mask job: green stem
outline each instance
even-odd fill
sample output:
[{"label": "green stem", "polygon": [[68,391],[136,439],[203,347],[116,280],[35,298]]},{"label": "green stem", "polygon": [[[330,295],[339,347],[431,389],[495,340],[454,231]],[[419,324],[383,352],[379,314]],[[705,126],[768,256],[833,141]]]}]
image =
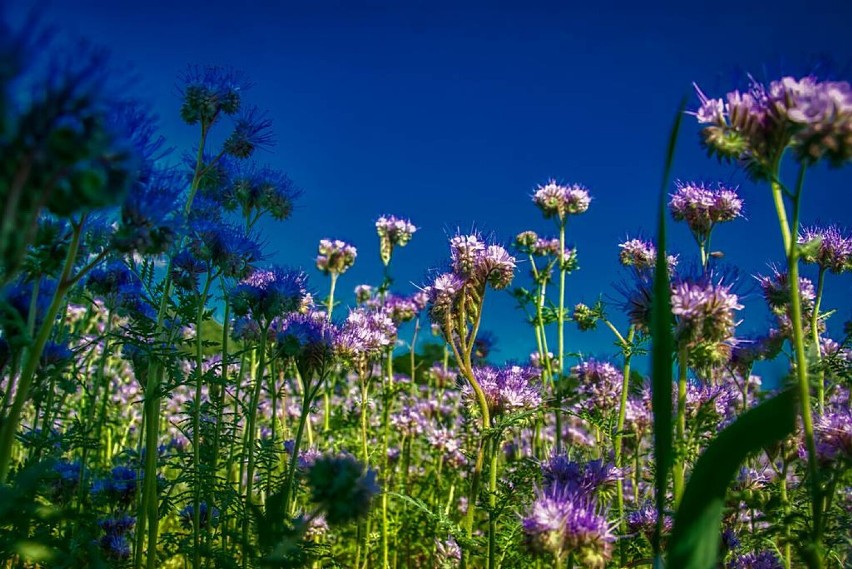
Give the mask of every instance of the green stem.
[{"label": "green stem", "polygon": [[675,509],[679,505],[684,489],[685,473],[686,451],[685,430],[686,424],[686,402],[687,388],[688,354],[686,348],[681,348],[679,355],[679,368],[677,410],[676,437],[677,449],[675,455],[675,462],[673,470],[674,498]]},{"label": "green stem", "polygon": [[200,432],[201,400],[202,396],[203,376],[202,366],[203,360],[202,324],[207,297],[213,276],[208,272],[203,290],[198,300],[198,307],[196,317],[196,350],[195,359],[196,371],[195,378],[196,382],[195,397],[192,421],[193,419],[193,460],[196,478],[194,486],[193,499],[193,568],[198,569],[200,566],[201,542],[200,508],[201,500],[201,488],[207,484],[202,484],[201,477],[201,462],[200,447],[202,438]]},{"label": "green stem", "polygon": [[65,261],[64,267],[51,303],[34,342],[25,357],[24,364],[12,405],[0,429],[0,484],[5,483],[11,466],[11,459],[17,431],[25,403],[28,399],[31,386],[44,348],[47,342],[59,311],[64,302],[64,298],[70,287],[68,285],[76,258],[85,220],[84,216],[74,230]]},{"label": "green stem", "polygon": [[821,301],[823,295],[825,276],[826,271],[824,267],[820,267],[818,275],[817,287],[814,305],[810,323],[813,347],[815,353],[818,370],[817,384],[818,398],[818,409],[820,414],[824,414],[825,394],[825,371],[822,367],[821,362],[822,354],[819,339],[819,328],[818,330]]},{"label": "green stem", "polygon": [[283,501],[285,514],[290,516],[290,505],[293,494],[294,496],[293,487],[298,461],[299,452],[305,428],[305,424],[309,419],[311,403],[314,393],[307,384],[310,380],[309,377],[306,381],[306,388],[303,394],[303,402],[292,453],[290,459],[286,483],[284,489]]},{"label": "green stem", "polygon": [[[561,382],[564,376],[564,362],[565,358],[564,343],[565,313],[565,285],[566,273],[564,260],[566,224],[564,220],[560,225],[559,277],[559,293],[558,336],[557,340],[558,346],[559,370],[559,377]],[[556,407],[555,411],[557,428],[556,437],[556,454],[560,453],[562,449],[561,416],[561,403],[557,390]],[[554,390],[556,390],[554,380]]]},{"label": "green stem", "polygon": [[[621,392],[616,430],[614,437],[614,454],[615,466],[620,472],[622,467],[622,452],[623,434],[629,390],[629,384],[631,364],[631,355],[629,351],[625,351]],[[619,481],[617,485],[617,502],[620,526],[622,535],[627,535],[626,520],[624,513],[624,494],[623,481]],[[634,338],[635,328],[631,326],[628,332],[627,341],[623,349],[628,350]],[[627,551],[623,543],[620,548],[620,560],[622,566],[626,564]]]}]

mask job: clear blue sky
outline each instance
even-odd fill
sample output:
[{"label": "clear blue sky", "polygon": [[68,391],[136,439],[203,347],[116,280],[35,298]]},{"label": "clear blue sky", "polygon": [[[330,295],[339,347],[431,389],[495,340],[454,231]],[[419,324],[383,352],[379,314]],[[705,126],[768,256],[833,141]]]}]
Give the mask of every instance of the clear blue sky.
[{"label": "clear blue sky", "polygon": [[[356,283],[378,281],[382,272],[373,222],[383,212],[409,217],[420,229],[409,246],[395,254],[396,289],[404,294],[427,281],[427,269],[440,265],[447,255],[446,235],[476,226],[507,243],[521,230],[552,231],[529,200],[536,185],[549,179],[586,184],[594,198],[589,212],[571,224],[569,240],[579,248],[581,270],[569,279],[568,303],[593,302],[599,293],[618,299],[612,285],[626,277],[617,264],[617,244],[629,233],[653,231],[665,140],[679,100],[686,94],[694,107],[691,82],[698,81],[708,93],[723,93],[744,70],[771,79],[782,73],[802,73],[816,56],[830,56],[839,77],[850,80],[852,1],[830,0],[807,7],[801,1],[675,2],[666,5],[653,2],[275,2],[54,0],[38,9],[46,23],[109,48],[118,67],[132,69],[133,86],[161,117],[162,132],[178,150],[190,149],[197,133],[178,119],[178,76],[188,63],[232,66],[246,72],[255,84],[247,100],[270,112],[279,144],[259,160],[286,171],[304,191],[291,221],[263,227],[273,261],[303,267],[312,275],[312,286],[324,295],[328,283],[312,268],[318,240],[324,237],[347,239],[360,249],[356,266],[339,281],[347,302]],[[768,318],[748,276],[781,259],[780,237],[767,188],[751,186],[740,172],[707,159],[698,144],[698,126],[688,116],[676,157],[675,177],[741,184],[748,218],[718,229],[713,245],[743,271],[746,310],[743,332],[764,330]],[[831,221],[852,226],[852,169],[814,172],[809,179],[804,222]],[[525,357],[535,345],[507,294],[487,298],[485,326],[499,337],[497,360]],[[839,307],[833,329],[851,317],[852,278],[830,278],[825,306]],[[610,335],[604,331],[569,335],[569,348],[600,355],[610,350]],[[684,227],[673,227],[674,250],[689,258],[696,253]],[[31,2],[12,2],[13,22]]]}]

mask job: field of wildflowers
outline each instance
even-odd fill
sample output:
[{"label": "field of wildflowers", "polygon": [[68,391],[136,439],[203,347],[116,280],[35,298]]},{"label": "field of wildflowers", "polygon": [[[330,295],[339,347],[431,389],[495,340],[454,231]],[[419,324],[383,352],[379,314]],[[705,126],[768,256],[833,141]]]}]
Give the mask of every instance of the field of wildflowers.
[{"label": "field of wildflowers", "polygon": [[[852,269],[852,234],[842,227],[799,219],[808,169],[822,162],[840,168],[852,161],[852,86],[811,76],[784,77],[725,93],[704,93],[677,112],[661,187],[659,220],[648,224],[656,239],[630,238],[612,251],[625,272],[618,302],[575,303],[566,292],[566,280],[577,267],[577,252],[565,244],[571,221],[593,207],[593,188],[550,180],[533,189],[530,206],[552,223],[553,233],[494,237],[470,231],[450,237],[445,261],[419,289],[399,287],[393,276],[418,228],[408,217],[388,214],[376,219],[376,243],[356,246],[330,237],[319,242],[315,264],[327,280],[310,283],[302,271],[268,264],[257,230],[260,219],[287,221],[301,192],[286,175],[255,162],[257,150],[271,146],[272,124],[251,104],[247,80],[238,70],[190,66],[180,80],[179,115],[197,137],[193,148],[175,149],[162,137],[143,102],[125,98],[97,53],[76,53],[72,60],[43,52],[36,26],[19,33],[0,25],[0,512],[0,567],[140,567],[552,568],[670,567],[747,569],[849,567],[852,562],[852,325],[837,339],[826,335],[826,320],[851,307],[822,305],[833,276]],[[781,232],[776,269],[756,278],[775,325],[758,338],[740,336],[739,275],[712,248],[712,235],[743,214],[743,199],[731,185],[668,179],[681,120],[698,120],[707,153],[744,169],[772,195]],[[479,329],[488,296],[511,294],[536,348],[527,361],[495,366],[489,359],[490,337]],[[610,330],[616,347],[609,359],[576,358],[566,342],[566,328]],[[378,254],[385,271],[369,284],[348,283],[346,274],[360,255]],[[693,254],[667,255],[666,226],[685,223],[695,240]],[[764,388],[752,366],[763,360],[788,361],[789,375]],[[334,300],[342,285],[356,290],[355,307]],[[181,167],[162,167],[164,157],[185,151]],[[607,314],[625,312],[630,326],[619,330]],[[649,356],[653,372],[647,378],[632,364]]]}]

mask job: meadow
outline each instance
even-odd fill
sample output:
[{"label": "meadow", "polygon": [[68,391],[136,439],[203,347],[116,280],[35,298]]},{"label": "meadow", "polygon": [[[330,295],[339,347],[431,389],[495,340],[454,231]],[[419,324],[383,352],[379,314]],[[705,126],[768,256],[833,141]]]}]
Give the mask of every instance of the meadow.
[{"label": "meadow", "polygon": [[[405,211],[374,218],[376,242],[353,245],[330,235],[318,243],[314,263],[326,279],[310,282],[301,270],[272,264],[257,227],[261,220],[287,223],[301,194],[293,179],[255,160],[272,142],[272,123],[252,104],[246,76],[226,67],[188,66],[173,104],[196,140],[192,148],[176,148],[161,136],[146,102],[128,98],[97,51],[78,52],[70,60],[42,48],[37,26],[16,32],[0,24],[0,439],[0,567],[243,568],[256,567],[429,568],[628,568],[712,569],[839,568],[852,565],[852,370],[851,321],[841,337],[828,337],[827,321],[847,317],[851,306],[824,306],[823,292],[852,267],[852,233],[845,227],[800,218],[803,200],[821,198],[805,174],[816,166],[846,167],[852,158],[852,85],[816,76],[781,76],[717,94],[695,87],[694,99],[672,107],[671,144],[660,152],[659,217],[644,224],[652,239],[636,236],[612,249],[624,272],[617,300],[580,304],[567,291],[579,254],[568,244],[572,221],[604,198],[577,181],[542,180],[538,187],[517,189],[553,228],[548,235],[459,233],[448,238],[445,260],[419,288],[393,279],[419,229]],[[773,320],[759,336],[740,335],[740,276],[712,246],[712,237],[743,216],[744,198],[727,183],[670,179],[682,121],[697,121],[708,157],[742,169],[772,197],[778,221],[777,265],[756,279]],[[481,324],[490,297],[509,294],[518,302],[518,330],[536,342],[528,360],[495,365]],[[614,350],[607,358],[578,357],[565,338],[568,329],[611,331]],[[346,273],[361,257],[378,255],[384,270],[370,283],[352,283]],[[673,256],[666,229],[685,224],[694,239]],[[768,380],[753,373],[756,362],[783,362],[788,374]],[[342,289],[355,290],[355,305],[340,303]],[[647,377],[634,364],[639,357],[652,362]],[[618,328],[612,314],[626,315],[629,326]]]}]

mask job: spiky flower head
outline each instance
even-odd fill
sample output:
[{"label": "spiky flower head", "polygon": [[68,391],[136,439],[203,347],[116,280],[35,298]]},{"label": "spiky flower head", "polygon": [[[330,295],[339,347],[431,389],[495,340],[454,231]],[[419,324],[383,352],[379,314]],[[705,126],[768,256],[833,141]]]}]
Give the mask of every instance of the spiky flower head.
[{"label": "spiky flower head", "polygon": [[588,411],[596,410],[604,414],[617,408],[620,399],[622,380],[622,373],[610,363],[591,359],[571,368],[571,375],[578,381],[579,407]]},{"label": "spiky flower head", "polygon": [[749,552],[735,557],[729,561],[726,567],[728,569],[783,569],[784,565],[778,556],[772,551],[765,550],[757,552]]},{"label": "spiky flower head", "polygon": [[[619,256],[619,261],[623,266],[630,267],[638,271],[652,271],[656,266],[657,248],[653,242],[644,240],[639,238],[633,238],[619,244],[620,251]],[[670,274],[676,268],[678,260],[676,256],[668,255],[666,259]]]},{"label": "spiky flower head", "polygon": [[743,203],[736,193],[736,189],[726,188],[720,184],[713,190],[702,183],[677,181],[676,186],[676,192],[670,195],[669,207],[673,217],[677,221],[685,221],[695,236],[702,241],[706,241],[716,224],[733,220],[741,216]]},{"label": "spiky flower head", "polygon": [[[533,409],[539,406],[542,401],[539,385],[540,371],[534,368],[512,365],[501,368],[483,367],[474,369],[474,376],[484,393],[491,415],[494,416],[516,411]],[[468,399],[475,400],[474,391],[469,385],[464,385],[463,392]]]},{"label": "spiky flower head", "polygon": [[724,159],[745,161],[754,176],[767,178],[773,166],[773,159],[789,146],[793,146],[799,161],[813,163],[824,158],[832,165],[839,166],[852,158],[852,89],[848,82],[819,81],[811,75],[798,79],[788,76],[764,85],[753,78],[747,91],[734,90],[726,94],[725,99],[708,97],[695,85],[700,104],[694,113],[699,123],[708,125],[702,132],[703,141],[709,152]]},{"label": "spiky flower head", "polygon": [[322,239],[319,244],[316,265],[318,269],[327,275],[330,274],[338,275],[342,274],[353,265],[357,256],[357,249],[353,246],[343,241],[339,240]]},{"label": "spiky flower head", "polygon": [[240,279],[246,278],[250,274],[255,263],[261,260],[262,256],[261,248],[255,239],[242,230],[227,224],[204,220],[198,220],[191,224],[190,232],[187,241],[187,249],[198,260],[207,264],[210,271],[217,272],[226,277]]},{"label": "spiky flower head", "polygon": [[361,304],[365,303],[372,298],[374,291],[373,287],[366,284],[356,285],[354,291],[356,299],[356,303]]},{"label": "spiky flower head", "polygon": [[183,101],[181,109],[181,117],[187,124],[191,125],[200,123],[208,127],[223,115],[235,115],[240,109],[242,92],[249,86],[245,78],[239,73],[231,69],[211,66],[202,67],[192,66],[187,69],[183,77],[184,86],[182,91]]},{"label": "spiky flower head", "polygon": [[232,310],[236,316],[244,316],[248,315],[267,326],[274,318],[297,312],[302,308],[306,295],[306,277],[301,271],[280,267],[274,267],[267,270],[257,269],[232,289],[229,296]]},{"label": "spiky flower head", "polygon": [[521,523],[525,536],[525,545],[535,553],[546,554],[562,559],[570,554],[585,567],[596,569],[603,569],[611,557],[615,538],[605,516],[599,513],[593,502],[586,498],[579,497],[559,487],[552,487],[538,493],[532,507]]},{"label": "spiky flower head", "polygon": [[737,323],[733,312],[744,307],[739,303],[737,295],[732,292],[731,287],[720,280],[716,281],[704,277],[696,279],[680,279],[673,283],[671,300],[672,310],[677,322],[675,333],[676,340],[681,346],[692,345],[703,342],[712,343],[723,343],[732,340]]},{"label": "spiky flower head", "polygon": [[351,311],[342,326],[337,343],[337,350],[344,358],[348,359],[357,365],[364,360],[371,360],[382,357],[395,343],[397,331],[397,327],[389,315],[385,310],[361,306]]},{"label": "spiky flower head", "polygon": [[237,159],[244,160],[252,156],[257,149],[270,147],[274,143],[271,120],[264,114],[260,112],[255,108],[251,108],[239,115],[234,124],[234,129],[223,144],[223,152]]},{"label": "spiky flower head", "polygon": [[339,335],[339,331],[327,318],[324,313],[293,313],[275,322],[275,337],[277,350],[280,355],[293,358],[299,371],[303,382],[309,383],[315,374],[322,376],[332,364]]},{"label": "spiky flower head", "polygon": [[[756,277],[764,297],[771,311],[778,316],[786,315],[790,311],[791,292],[787,273],[773,266],[771,275],[760,275]],[[813,309],[816,294],[813,283],[807,278],[799,277],[799,292],[803,311],[807,312]]]},{"label": "spiky flower head", "polygon": [[380,240],[380,255],[383,262],[386,266],[390,263],[394,247],[398,246],[403,247],[408,243],[417,229],[409,220],[391,215],[383,215],[377,220],[375,224]]},{"label": "spiky flower head", "polygon": [[[639,534],[645,537],[649,543],[652,543],[658,520],[658,511],[654,504],[650,501],[646,501],[637,509],[628,513],[627,518],[627,525],[629,533]],[[664,537],[670,533],[673,527],[673,522],[670,516],[664,515],[662,527],[662,532]]]},{"label": "spiky flower head", "polygon": [[368,514],[371,500],[380,491],[374,471],[367,469],[354,458],[346,454],[335,456],[324,456],[317,459],[307,472],[307,479],[311,501],[321,509],[329,526],[337,526],[363,518]]},{"label": "spiky flower head", "polygon": [[177,199],[183,184],[180,178],[175,172],[163,171],[156,171],[146,180],[137,184],[127,196],[121,207],[119,224],[113,238],[113,248],[122,253],[137,253],[143,255],[158,255],[166,252],[175,240],[183,223]]},{"label": "spiky flower head", "polygon": [[848,464],[852,463],[852,411],[848,407],[829,410],[815,421],[814,427],[816,442],[816,454],[820,464]]},{"label": "spiky flower head", "polygon": [[577,215],[586,212],[592,199],[587,190],[579,184],[563,185],[557,184],[554,179],[542,186],[539,186],[533,196],[533,201],[539,208],[546,218],[556,218],[560,223],[564,223],[568,215]]},{"label": "spiky flower head", "polygon": [[806,263],[814,263],[824,270],[829,270],[833,273],[838,274],[852,269],[852,236],[835,224],[824,227],[813,226],[804,228],[797,240],[802,247],[801,259]]}]

